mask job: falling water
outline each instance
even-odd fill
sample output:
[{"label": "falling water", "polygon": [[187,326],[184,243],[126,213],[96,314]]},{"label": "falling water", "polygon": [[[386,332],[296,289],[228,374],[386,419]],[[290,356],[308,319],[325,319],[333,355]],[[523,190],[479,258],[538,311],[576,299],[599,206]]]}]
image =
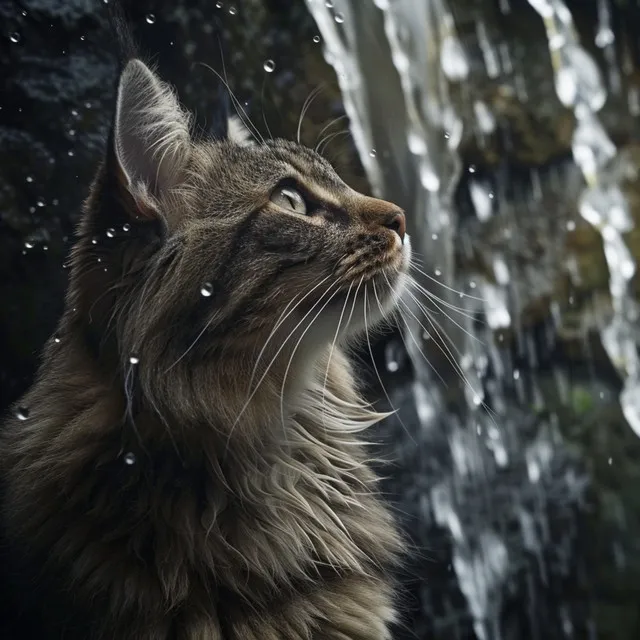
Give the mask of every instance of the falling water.
[{"label": "falling water", "polygon": [[[481,19],[475,19],[473,43],[461,36],[451,5],[447,0],[306,0],[322,34],[326,59],[335,68],[358,151],[375,193],[400,203],[409,213],[412,242],[423,272],[414,274],[422,286],[440,299],[433,322],[408,297],[405,343],[414,366],[413,398],[417,415],[413,441],[421,458],[421,484],[412,490],[420,517],[446,533],[457,588],[467,604],[464,613],[457,610],[456,599],[422,590],[421,605],[443,637],[466,637],[460,629],[470,627],[478,639],[497,640],[524,637],[503,624],[504,595],[515,590],[531,599],[527,637],[542,638],[548,630],[537,622],[542,604],[535,601],[533,584],[569,579],[575,569],[576,511],[582,506],[588,479],[564,437],[556,407],[547,407],[551,395],[566,405],[576,400],[565,369],[554,364],[551,377],[538,374],[541,351],[553,349],[558,336],[576,335],[586,343],[583,328],[574,328],[557,300],[549,304],[543,337],[534,334],[525,315],[539,300],[553,299],[558,273],[567,273],[572,283],[582,278],[580,265],[565,251],[565,237],[577,227],[571,215],[579,198],[581,216],[600,230],[610,277],[613,316],[601,333],[603,346],[626,378],[621,400],[628,423],[639,433],[638,308],[629,288],[636,265],[622,237],[632,223],[618,177],[625,169],[596,114],[607,98],[594,60],[579,46],[568,11],[561,1],[529,0],[546,22],[557,96],[577,115],[572,142],[574,162],[557,165],[543,179],[537,169],[531,172],[526,193],[514,195],[509,181],[497,182],[463,159],[461,148],[472,139],[487,150],[494,142],[501,122],[479,89],[487,77],[499,87],[499,104],[507,106],[534,96],[540,79],[519,70],[526,62]],[[557,601],[547,619],[555,618],[564,637],[595,632],[589,613],[573,614],[568,603]],[[619,88],[610,21],[602,2],[597,41],[610,65],[610,86]],[[545,250],[527,265],[515,257],[529,253],[539,235]],[[466,191],[473,217],[461,219],[457,192]],[[434,373],[423,354],[445,363],[454,358],[455,365]],[[450,352],[443,355],[438,333],[448,334]],[[512,13],[509,1],[498,3],[503,16]],[[437,537],[433,529],[424,543],[431,549]],[[388,369],[396,372],[398,358],[394,354]],[[482,253],[482,265],[474,264],[475,253]],[[556,215],[547,215],[551,202]]]},{"label": "falling water", "polygon": [[[626,378],[620,400],[625,417],[632,428],[640,437],[640,359],[638,352],[640,341],[640,307],[632,292],[631,281],[636,272],[636,263],[622,236],[633,229],[633,219],[620,185],[626,168],[623,159],[617,158],[617,150],[596,115],[606,102],[606,91],[596,63],[580,44],[570,11],[562,0],[528,0],[544,20],[555,77],[556,92],[562,104],[573,109],[576,119],[572,146],[574,159],[582,172],[587,186],[581,198],[580,211],[582,217],[600,231],[609,272],[611,299],[613,310],[611,321],[601,331],[602,343],[613,363]],[[600,2],[601,20],[595,43],[606,48],[611,59],[614,35],[610,27],[605,3]],[[617,87],[620,80],[615,80],[612,84]]]}]

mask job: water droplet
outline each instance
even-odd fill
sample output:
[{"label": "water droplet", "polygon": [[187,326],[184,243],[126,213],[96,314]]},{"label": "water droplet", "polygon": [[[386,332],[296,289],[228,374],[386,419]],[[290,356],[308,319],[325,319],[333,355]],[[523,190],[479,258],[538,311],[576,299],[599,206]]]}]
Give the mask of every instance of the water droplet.
[{"label": "water droplet", "polygon": [[95,238],[92,238],[91,243],[95,245],[99,244],[98,243],[98,242],[97,238],[93,237]]},{"label": "water droplet", "polygon": [[27,240],[24,244],[25,248],[30,249],[34,247],[34,244],[32,242],[28,241]]},{"label": "water droplet", "polygon": [[33,183],[34,179],[33,177],[29,175],[29,176],[26,177],[26,182],[29,183]]},{"label": "water droplet", "polygon": [[424,136],[413,129],[411,129],[407,135],[407,143],[410,150],[412,154],[417,155],[423,155],[427,153],[427,148]]},{"label": "water droplet", "polygon": [[336,13],[334,17],[335,22],[339,24],[340,24],[344,23],[345,19],[344,14],[340,13]]},{"label": "water droplet", "polygon": [[75,154],[76,153],[72,150],[69,150],[67,153],[69,157],[73,157]]},{"label": "water droplet", "polygon": [[469,184],[469,193],[477,216],[482,223],[492,217],[493,211],[493,204],[489,189],[487,185],[472,179]]},{"label": "water droplet", "polygon": [[83,41],[87,38],[83,35],[81,37],[80,35],[80,40]]},{"label": "water droplet", "polygon": [[325,2],[325,6],[328,8],[334,8],[335,5],[334,0],[326,0]]},{"label": "water droplet", "polygon": [[440,61],[442,70],[447,78],[452,81],[458,81],[463,80],[469,75],[469,65],[463,48],[459,40],[454,35],[449,35],[443,41],[441,47],[441,57]]},{"label": "water droplet", "polygon": [[403,348],[401,343],[395,340],[391,340],[385,347],[385,361],[387,370],[392,373],[398,372],[404,365],[406,361],[406,353]]},{"label": "water droplet", "polygon": [[21,36],[19,32],[13,32],[9,37],[9,38],[11,42],[16,44],[20,42],[21,40]]},{"label": "water droplet", "polygon": [[373,158],[375,158],[377,154],[376,149],[371,149],[369,153],[369,156]]},{"label": "water droplet", "polygon": [[488,106],[483,101],[476,101],[474,104],[474,111],[478,125],[482,133],[486,134],[490,134],[494,132],[496,128],[496,121]]},{"label": "water droplet", "polygon": [[497,283],[504,286],[509,283],[510,279],[510,275],[509,270],[504,260],[500,256],[495,256],[493,262],[493,269],[495,278]]},{"label": "water droplet", "polygon": [[61,341],[60,337],[58,335],[54,335],[54,343],[59,344]]},{"label": "water droplet", "polygon": [[71,113],[72,117],[77,118],[79,117],[79,113],[76,109],[72,109],[70,113]]},{"label": "water droplet", "polygon": [[126,223],[122,226],[123,231],[127,232],[131,229],[130,224]]},{"label": "water droplet", "polygon": [[440,187],[440,179],[429,162],[425,161],[420,163],[420,178],[422,186],[430,192],[437,192]]},{"label": "water droplet", "polygon": [[437,267],[434,271],[435,275],[438,277],[440,277],[442,275],[442,271],[438,268]]},{"label": "water droplet", "polygon": [[43,245],[43,251],[47,251],[48,249],[48,245]]},{"label": "water droplet", "polygon": [[38,198],[38,200],[36,202],[36,206],[41,208],[45,206],[46,203],[45,202],[43,198]]},{"label": "water droplet", "polygon": [[146,15],[146,22],[149,24],[153,24],[156,22],[156,18],[154,14],[150,13]]},{"label": "water droplet", "polygon": [[313,37],[313,42],[316,43],[320,43],[321,39],[319,35],[317,35]]},{"label": "water droplet", "polygon": [[228,11],[230,15],[235,15],[237,14],[237,10],[235,6],[231,6]]},{"label": "water droplet", "polygon": [[28,419],[29,415],[29,409],[24,407],[18,407],[16,411],[16,416],[19,420],[24,421]]},{"label": "water droplet", "polygon": [[124,455],[124,461],[126,465],[131,466],[135,464],[136,462],[136,457],[134,453],[133,452],[129,452]]},{"label": "water droplet", "polygon": [[200,291],[202,296],[205,297],[209,297],[212,295],[213,291],[213,285],[209,282],[205,282],[202,286]]},{"label": "water droplet", "polygon": [[130,364],[135,365],[137,365],[139,362],[139,358],[136,354],[132,354],[129,358],[129,360]]},{"label": "water droplet", "polygon": [[571,220],[567,222],[566,227],[568,231],[573,231],[576,229],[576,225],[575,221]]},{"label": "water droplet", "polygon": [[76,133],[76,130],[72,128],[68,130],[68,135],[71,137],[75,137]]},{"label": "water droplet", "polygon": [[220,1],[216,2],[216,5],[215,5],[217,9],[221,9],[223,7],[223,3]]},{"label": "water droplet", "polygon": [[25,17],[29,14],[28,13],[26,10],[22,10],[21,13],[22,16]]},{"label": "water droplet", "polygon": [[595,43],[599,48],[603,48],[611,44],[615,41],[615,37],[614,33],[610,27],[604,24],[598,31],[595,37]]},{"label": "water droplet", "polygon": [[265,61],[263,66],[264,70],[268,73],[272,73],[275,69],[276,66],[274,61],[271,59],[269,59]]},{"label": "water droplet", "polygon": [[111,238],[115,237],[116,233],[115,234],[115,229],[111,228],[108,228],[106,232],[107,237]]},{"label": "water droplet", "polygon": [[84,104],[85,109],[89,109],[88,110],[92,108],[92,103],[90,101],[86,101]]}]

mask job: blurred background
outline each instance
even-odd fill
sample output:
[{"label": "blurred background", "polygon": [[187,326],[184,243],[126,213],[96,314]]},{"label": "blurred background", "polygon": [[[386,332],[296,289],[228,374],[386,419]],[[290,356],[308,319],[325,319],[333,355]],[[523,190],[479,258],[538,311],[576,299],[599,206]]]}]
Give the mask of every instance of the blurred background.
[{"label": "blurred background", "polygon": [[[202,62],[224,75],[239,102],[263,136],[296,138],[321,151],[353,187],[395,201],[406,209],[420,287],[401,304],[398,326],[356,352],[370,399],[398,411],[373,433],[386,464],[384,486],[410,541],[401,594],[403,617],[396,638],[508,640],[562,638],[628,640],[640,638],[640,280],[636,274],[640,250],[639,122],[640,106],[640,3],[632,0],[124,0],[136,38],[206,131],[213,118],[218,79]],[[0,405],[4,412],[31,383],[42,345],[56,327],[66,284],[65,262],[89,183],[102,154],[113,108],[117,64],[104,0],[0,0]]]}]

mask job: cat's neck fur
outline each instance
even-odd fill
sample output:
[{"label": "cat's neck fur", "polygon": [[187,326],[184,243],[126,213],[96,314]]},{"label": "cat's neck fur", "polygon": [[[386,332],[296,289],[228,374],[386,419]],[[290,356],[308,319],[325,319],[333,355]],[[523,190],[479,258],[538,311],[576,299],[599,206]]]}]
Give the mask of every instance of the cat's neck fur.
[{"label": "cat's neck fur", "polygon": [[[103,587],[97,574],[131,560],[113,553],[100,541],[99,530],[131,538],[129,544],[143,556],[151,538],[171,558],[153,579],[139,571],[144,587],[128,595],[146,600],[133,606],[152,609],[155,597],[167,606],[178,606],[195,592],[206,591],[208,566],[218,585],[252,607],[266,607],[273,590],[298,592],[329,568],[331,573],[373,576],[400,548],[392,522],[372,490],[376,479],[366,465],[366,454],[354,434],[382,417],[361,405],[345,356],[337,347],[306,367],[303,386],[281,403],[277,392],[281,377],[269,381],[272,389],[261,396],[262,407],[246,413],[234,426],[216,407],[226,401],[221,388],[211,388],[211,420],[199,421],[201,416],[157,415],[152,405],[132,405],[114,373],[102,370],[75,338],[59,343],[50,342],[39,380],[23,401],[29,406],[29,419],[20,425],[21,433],[14,449],[6,445],[8,474],[18,469],[12,489],[22,496],[14,502],[13,533],[25,539],[44,556],[54,550],[55,564],[75,567],[77,584],[89,593]],[[69,514],[92,512],[92,505],[101,505],[96,530],[89,538],[71,530],[88,525]],[[122,608],[126,593],[106,604],[107,611]],[[133,505],[133,513],[118,506],[117,491]],[[68,496],[61,509],[59,494]],[[380,582],[381,595],[389,593]]]}]

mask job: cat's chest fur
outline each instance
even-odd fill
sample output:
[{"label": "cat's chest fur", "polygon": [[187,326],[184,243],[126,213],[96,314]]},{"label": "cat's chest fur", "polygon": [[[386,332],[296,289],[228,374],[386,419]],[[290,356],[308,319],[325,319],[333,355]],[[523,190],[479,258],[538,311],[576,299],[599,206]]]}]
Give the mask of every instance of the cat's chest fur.
[{"label": "cat's chest fur", "polygon": [[[44,566],[55,588],[70,589],[74,601],[68,615],[78,606],[96,638],[166,639],[173,638],[385,638],[392,611],[389,586],[383,569],[392,563],[399,546],[391,518],[376,496],[374,475],[364,464],[362,445],[354,438],[354,422],[340,425],[340,416],[349,415],[350,387],[333,388],[329,377],[326,396],[314,396],[280,426],[284,431],[267,435],[257,444],[240,449],[213,425],[201,425],[199,435],[172,421],[166,423],[144,414],[118,422],[120,401],[104,397],[104,388],[69,394],[75,383],[72,377],[65,382],[46,380],[30,392],[34,409],[27,424],[14,424],[4,444],[9,482],[6,507],[12,515],[14,540],[28,542],[28,553]],[[324,404],[327,414],[318,413],[318,403]]]}]

